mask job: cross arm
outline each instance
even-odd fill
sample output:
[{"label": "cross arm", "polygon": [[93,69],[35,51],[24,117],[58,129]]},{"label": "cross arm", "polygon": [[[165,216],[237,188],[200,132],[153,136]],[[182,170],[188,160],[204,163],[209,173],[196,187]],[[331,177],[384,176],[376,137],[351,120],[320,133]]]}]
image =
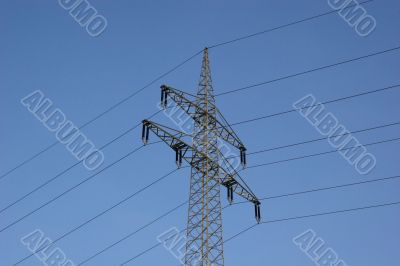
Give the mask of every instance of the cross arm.
[{"label": "cross arm", "polygon": [[[142,137],[145,143],[147,143],[149,136],[149,131],[153,132],[156,135],[169,146],[177,152],[177,162],[179,166],[182,159],[183,159],[189,163],[193,167],[202,172],[214,173],[212,176],[215,181],[224,186],[230,191],[255,204],[259,209],[260,202],[256,196],[243,184],[241,184],[239,176],[235,173],[228,173],[224,168],[219,166],[217,162],[216,162],[200,151],[193,145],[189,144],[181,139],[181,138],[189,135],[183,132],[168,128],[148,120],[143,120],[143,124]],[[199,168],[199,163],[205,160],[207,160],[208,169]]]},{"label": "cross arm", "polygon": [[[180,107],[197,123],[201,125],[201,122],[199,116],[196,116],[196,111],[202,113],[206,113],[206,111],[196,103],[197,96],[195,96],[165,85],[161,85],[161,105],[166,108],[167,104],[167,99],[168,97],[173,101]],[[237,148],[241,151],[241,160],[244,165],[245,161],[245,153],[246,149],[245,146],[240,139],[232,129],[228,126],[223,125],[214,115],[208,114],[209,119],[216,124],[216,128],[220,137],[225,141]]]}]

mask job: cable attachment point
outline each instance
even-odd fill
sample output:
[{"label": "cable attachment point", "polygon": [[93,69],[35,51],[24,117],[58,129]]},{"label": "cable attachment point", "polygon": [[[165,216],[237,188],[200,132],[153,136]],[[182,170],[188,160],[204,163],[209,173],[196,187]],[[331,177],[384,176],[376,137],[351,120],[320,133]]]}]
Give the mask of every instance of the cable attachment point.
[{"label": "cable attachment point", "polygon": [[161,88],[161,107],[165,109],[166,108],[168,103],[167,101],[168,91],[168,87],[164,85],[162,85]]},{"label": "cable attachment point", "polygon": [[229,204],[232,204],[233,200],[233,194],[234,190],[233,186],[238,183],[237,182],[237,181],[233,179],[231,179],[227,181],[223,184],[227,189],[227,197]]},{"label": "cable attachment point", "polygon": [[178,168],[180,168],[182,164],[182,150],[180,149],[175,149],[176,155],[176,163]]},{"label": "cable attachment point", "polygon": [[255,216],[257,223],[260,223],[261,219],[260,203],[258,202],[254,204],[255,208]]},{"label": "cable attachment point", "polygon": [[229,204],[232,204],[233,200],[233,188],[232,186],[228,186],[227,189],[227,197]]},{"label": "cable attachment point", "polygon": [[241,147],[240,148],[240,159],[242,167],[245,168],[247,164],[246,154],[246,150],[248,150],[243,146]]},{"label": "cable attachment point", "polygon": [[175,159],[177,167],[180,168],[182,164],[183,158],[183,154],[184,154],[182,150],[185,146],[181,143],[178,143],[174,145],[173,144],[172,148],[175,152]]}]

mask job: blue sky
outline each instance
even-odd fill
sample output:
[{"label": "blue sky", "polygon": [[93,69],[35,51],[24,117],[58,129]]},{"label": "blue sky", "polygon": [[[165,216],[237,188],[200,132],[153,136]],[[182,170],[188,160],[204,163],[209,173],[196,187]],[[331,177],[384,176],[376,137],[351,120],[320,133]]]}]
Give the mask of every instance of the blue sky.
[{"label": "blue sky", "polygon": [[[20,103],[20,99],[35,90],[40,90],[77,125],[81,125],[204,47],[329,11],[330,7],[325,0],[281,1],[185,1],[89,1],[108,20],[108,28],[98,37],[92,38],[56,1],[19,1],[3,0],[0,9],[0,28],[2,35],[0,44],[1,102],[1,174],[55,141],[54,133],[50,132]],[[215,92],[219,93],[399,46],[399,22],[400,2],[392,0],[368,3],[365,8],[377,21],[377,29],[367,37],[361,37],[338,15],[334,14],[209,50]],[[377,266],[398,266],[399,207],[394,206],[363,211],[261,225],[225,244],[225,264],[234,266],[251,265],[313,265],[312,261],[292,243],[292,238],[309,229],[313,230],[349,265]],[[166,145],[157,144],[146,147],[15,225],[0,233],[0,265],[11,265],[30,253],[20,242],[20,238],[36,229],[41,229],[51,240],[56,238],[175,168],[174,154]],[[291,109],[293,102],[311,92],[320,102],[398,84],[399,50],[235,93],[217,97],[217,104],[229,122],[233,123]],[[397,163],[399,140],[366,148],[378,159],[375,169],[366,176],[361,175],[337,153],[246,170],[241,174],[259,198],[397,175],[400,167]],[[184,168],[57,243],[70,259],[77,264],[103,248],[188,199],[189,169]],[[262,214],[265,221],[302,215],[399,201],[399,179],[263,201]],[[200,72],[201,56],[197,57],[83,129],[84,133],[98,148],[156,111],[162,83],[191,93],[195,93]],[[317,130],[296,112],[234,127],[236,132],[247,146],[249,152],[321,137]],[[77,161],[62,144],[57,146],[0,180],[0,208],[5,207]],[[394,89],[325,106],[351,131],[399,121],[399,89]],[[173,226],[185,228],[187,208],[183,207],[84,265],[117,265],[157,243],[156,236]],[[91,175],[90,171],[79,165],[42,189],[0,214],[0,227],[4,227]],[[249,165],[264,163],[331,150],[328,141],[312,143],[247,157]],[[247,203],[224,209],[224,237],[228,238],[254,223],[253,207]],[[105,149],[105,166],[141,145],[139,127]],[[179,265],[178,261],[160,246],[127,265]],[[399,137],[398,125],[355,135],[362,144]],[[33,257],[20,265],[43,265]],[[161,114],[152,119],[161,123],[168,123],[168,119]],[[221,200],[226,204],[224,189]]]}]

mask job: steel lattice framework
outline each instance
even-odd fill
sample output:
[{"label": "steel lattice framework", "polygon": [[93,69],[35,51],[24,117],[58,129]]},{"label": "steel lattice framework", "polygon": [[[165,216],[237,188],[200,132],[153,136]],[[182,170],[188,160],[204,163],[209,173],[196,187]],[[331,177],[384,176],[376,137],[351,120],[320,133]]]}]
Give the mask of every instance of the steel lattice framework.
[{"label": "steel lattice framework", "polygon": [[143,120],[142,138],[144,143],[148,142],[150,130],[155,134],[175,151],[178,168],[185,160],[191,167],[190,190],[188,212],[188,218],[186,234],[187,238],[185,258],[185,266],[191,266],[195,265],[202,266],[217,266],[224,265],[222,218],[222,212],[220,196],[220,189],[221,185],[227,188],[228,200],[232,202],[234,193],[251,202],[255,205],[255,215],[258,222],[260,221],[260,202],[227,159],[221,152],[218,141],[223,140],[239,150],[242,165],[246,165],[246,149],[244,145],[226,121],[216,106],[207,48],[205,48],[204,52],[201,72],[197,95],[192,95],[165,85],[161,86],[161,105],[167,108],[168,97],[194,120],[193,132],[182,132],[147,120]]}]

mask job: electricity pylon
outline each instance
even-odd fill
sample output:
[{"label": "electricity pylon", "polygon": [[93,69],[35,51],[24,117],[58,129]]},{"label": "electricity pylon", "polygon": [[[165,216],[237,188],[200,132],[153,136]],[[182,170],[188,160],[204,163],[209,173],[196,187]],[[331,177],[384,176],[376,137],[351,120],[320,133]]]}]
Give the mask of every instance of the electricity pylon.
[{"label": "electricity pylon", "polygon": [[246,148],[216,107],[208,56],[208,49],[204,48],[204,52],[201,72],[197,95],[192,95],[165,85],[161,85],[161,106],[168,108],[168,97],[194,120],[193,132],[184,132],[161,125],[148,120],[143,120],[142,137],[144,144],[148,143],[150,130],[155,134],[175,151],[175,159],[179,168],[184,160],[191,166],[190,191],[189,198],[188,218],[186,234],[187,238],[185,260],[185,266],[224,266],[222,220],[222,211],[220,197],[220,189],[221,185],[227,188],[228,202],[232,202],[234,193],[254,204],[256,221],[260,222],[260,202],[251,190],[239,175],[228,159],[221,152],[219,141],[224,141],[239,150],[241,163],[244,167],[246,163]]}]

